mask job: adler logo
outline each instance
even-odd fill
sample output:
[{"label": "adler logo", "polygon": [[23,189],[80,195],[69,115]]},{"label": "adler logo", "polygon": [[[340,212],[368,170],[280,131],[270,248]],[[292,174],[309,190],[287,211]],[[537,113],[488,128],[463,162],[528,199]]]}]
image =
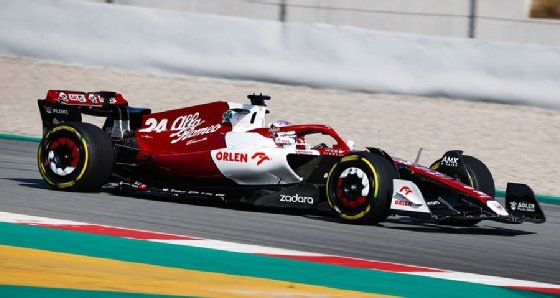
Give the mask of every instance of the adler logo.
[{"label": "adler logo", "polygon": [[280,201],[283,202],[303,203],[312,204],[314,203],[314,199],[311,197],[307,197],[301,196],[298,194],[296,194],[292,196],[286,195],[280,195]]},{"label": "adler logo", "polygon": [[535,212],[535,204],[524,202],[517,202],[513,201],[515,202],[510,202],[511,210],[516,211]]}]

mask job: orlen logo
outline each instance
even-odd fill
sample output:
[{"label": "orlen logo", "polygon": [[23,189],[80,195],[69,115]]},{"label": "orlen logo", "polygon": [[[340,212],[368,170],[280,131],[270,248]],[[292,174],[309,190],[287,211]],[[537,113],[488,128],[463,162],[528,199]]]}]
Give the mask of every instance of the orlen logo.
[{"label": "orlen logo", "polygon": [[246,153],[240,153],[236,152],[236,153],[218,151],[216,154],[216,159],[220,161],[225,161],[236,162],[247,163],[248,159],[248,154]]},{"label": "orlen logo", "polygon": [[[248,161],[248,153],[230,152],[226,152],[218,151],[216,154],[216,160],[221,161],[236,162],[243,163],[247,163]],[[261,152],[256,152],[256,153],[252,155],[251,160],[256,160],[257,162],[257,166],[258,166],[265,161],[270,159],[265,153]]]},{"label": "orlen logo", "polygon": [[296,194],[292,196],[286,195],[280,195],[280,201],[283,202],[303,203],[312,204],[314,203],[314,201],[312,197],[305,197],[298,195],[300,194]]},{"label": "orlen logo", "polygon": [[399,191],[399,193],[403,194],[404,196],[408,196],[408,195],[413,192],[412,191],[408,186],[402,186]]},{"label": "orlen logo", "polygon": [[251,158],[252,160],[257,159],[257,166],[258,166],[265,161],[271,159],[263,152],[256,152]]},{"label": "orlen logo", "polygon": [[409,207],[412,206],[412,202],[408,201],[400,200],[395,200],[395,204],[398,205],[405,206]]}]

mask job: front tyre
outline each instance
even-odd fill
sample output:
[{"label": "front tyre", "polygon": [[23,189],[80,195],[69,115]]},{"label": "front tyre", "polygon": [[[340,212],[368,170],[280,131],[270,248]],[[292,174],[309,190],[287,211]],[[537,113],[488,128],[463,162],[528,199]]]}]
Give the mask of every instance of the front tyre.
[{"label": "front tyre", "polygon": [[60,124],[50,129],[40,142],[38,150],[38,168],[44,180],[54,189],[72,191],[98,191],[109,179],[111,175],[115,157],[113,146],[109,137],[98,127],[88,123],[74,122]]},{"label": "front tyre", "polygon": [[[445,171],[447,172],[444,173],[463,183],[483,192],[491,197],[495,197],[495,186],[493,177],[487,166],[481,161],[473,156],[463,155],[462,157],[462,161],[466,169],[466,175],[458,173]],[[457,226],[472,226],[477,224],[482,220],[476,219],[468,219],[449,218],[438,221],[438,224]],[[438,170],[439,165],[436,161],[431,167],[433,169]]]},{"label": "front tyre", "polygon": [[374,224],[384,220],[387,216],[387,207],[389,203],[391,191],[393,186],[392,176],[389,171],[392,166],[386,159],[377,155],[365,153],[353,153],[342,158],[332,167],[328,175],[326,186],[326,190],[328,202],[331,208],[338,214],[340,218],[348,222],[362,224]]}]

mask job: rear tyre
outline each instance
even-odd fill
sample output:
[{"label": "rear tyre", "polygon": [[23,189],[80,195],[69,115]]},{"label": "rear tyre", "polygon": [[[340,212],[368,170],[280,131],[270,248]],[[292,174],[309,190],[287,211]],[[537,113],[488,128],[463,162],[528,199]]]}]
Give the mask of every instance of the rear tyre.
[{"label": "rear tyre", "polygon": [[38,150],[38,168],[44,180],[53,188],[58,190],[92,192],[99,191],[111,176],[115,155],[112,143],[109,137],[98,127],[88,123],[74,122],[68,122],[55,126],[48,131],[40,142]]},{"label": "rear tyre", "polygon": [[[463,155],[462,160],[467,170],[468,175],[466,176],[456,174],[456,175],[451,174],[450,176],[453,177],[461,182],[481,191],[490,196],[495,197],[495,186],[493,177],[487,166],[481,161],[473,156]],[[472,226],[477,224],[481,221],[477,219],[466,219],[449,218],[437,222],[440,224],[459,226]]]},{"label": "rear tyre", "polygon": [[385,219],[388,215],[387,208],[393,186],[392,175],[390,171],[392,167],[389,161],[380,156],[366,153],[354,153],[341,158],[331,169],[329,173],[326,185],[326,190],[328,202],[330,206],[339,216],[339,217],[347,222],[359,224],[375,224]]}]

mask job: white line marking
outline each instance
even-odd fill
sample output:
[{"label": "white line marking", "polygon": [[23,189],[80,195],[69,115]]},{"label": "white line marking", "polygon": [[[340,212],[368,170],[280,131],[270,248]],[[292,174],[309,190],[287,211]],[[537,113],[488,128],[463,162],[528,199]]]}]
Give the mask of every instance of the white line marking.
[{"label": "white line marking", "polygon": [[438,278],[482,284],[496,286],[517,286],[528,287],[551,288],[555,288],[560,289],[560,285],[556,285],[547,283],[536,282],[493,276],[459,272],[449,271],[445,272],[414,272],[408,274],[423,276]]},{"label": "white line marking", "polygon": [[47,218],[49,217],[43,217],[26,215],[4,212],[0,212],[0,222],[22,223],[51,224],[61,224],[84,225],[89,225],[87,223],[66,220]]},{"label": "white line marking", "polygon": [[238,243],[218,240],[203,239],[199,240],[149,240],[149,241],[166,243],[178,245],[182,245],[196,247],[220,250],[240,253],[259,254],[269,254],[291,256],[326,256],[323,254],[313,253],[270,247]]}]

